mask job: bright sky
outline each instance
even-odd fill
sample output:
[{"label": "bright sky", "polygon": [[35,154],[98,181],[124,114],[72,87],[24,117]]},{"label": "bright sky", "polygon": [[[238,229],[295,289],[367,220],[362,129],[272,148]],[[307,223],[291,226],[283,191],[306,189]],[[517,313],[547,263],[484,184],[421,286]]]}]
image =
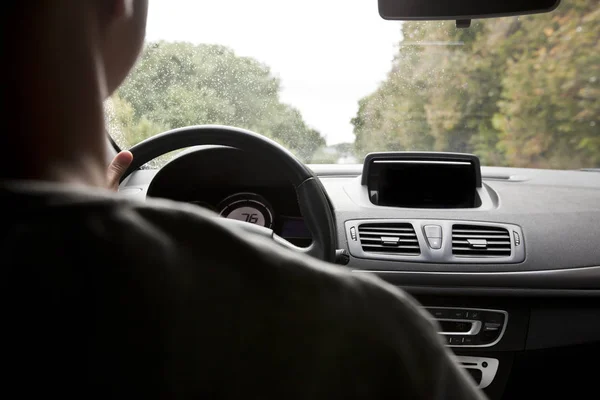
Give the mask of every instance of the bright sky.
[{"label": "bright sky", "polygon": [[382,20],[378,14],[377,0],[150,0],[147,40],[187,41],[195,43],[214,43],[229,46],[239,55],[253,57],[269,66],[281,80],[283,85],[282,100],[300,110],[306,122],[326,137],[328,144],[354,141],[350,120],[357,114],[358,100],[374,91],[390,69],[394,53],[400,38],[400,23]]}]

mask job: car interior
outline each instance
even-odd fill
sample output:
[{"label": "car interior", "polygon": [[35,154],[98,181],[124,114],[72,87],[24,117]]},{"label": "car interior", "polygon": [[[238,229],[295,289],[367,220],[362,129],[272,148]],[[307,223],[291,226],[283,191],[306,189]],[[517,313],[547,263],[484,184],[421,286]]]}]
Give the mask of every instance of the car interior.
[{"label": "car interior", "polygon": [[[218,125],[200,125],[173,129],[146,139],[130,148],[135,160],[122,179],[119,194],[132,199],[163,198],[192,204],[215,211],[215,218],[244,228],[250,234],[263,235],[287,248],[340,266],[357,274],[373,274],[413,295],[436,321],[441,337],[473,380],[492,399],[543,398],[563,394],[573,398],[592,398],[597,389],[593,364],[600,354],[600,170],[570,170],[483,166],[479,155],[444,151],[372,151],[360,162],[349,164],[305,164],[281,144],[258,133],[241,128]],[[379,0],[379,14],[386,20],[453,20],[460,29],[468,29],[474,19],[553,12],[560,3],[555,0],[533,0],[482,2],[459,0],[451,2],[395,0]],[[186,148],[159,169],[148,165],[153,159]]]}]

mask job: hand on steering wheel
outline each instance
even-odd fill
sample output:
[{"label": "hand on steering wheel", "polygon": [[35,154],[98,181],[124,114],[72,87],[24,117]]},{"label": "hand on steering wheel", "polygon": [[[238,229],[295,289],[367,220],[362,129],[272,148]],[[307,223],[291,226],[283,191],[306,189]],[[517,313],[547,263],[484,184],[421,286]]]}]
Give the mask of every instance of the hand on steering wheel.
[{"label": "hand on steering wheel", "polygon": [[118,191],[119,185],[121,178],[133,162],[133,154],[128,151],[121,151],[115,156],[109,165],[107,169],[107,188],[113,191]]}]

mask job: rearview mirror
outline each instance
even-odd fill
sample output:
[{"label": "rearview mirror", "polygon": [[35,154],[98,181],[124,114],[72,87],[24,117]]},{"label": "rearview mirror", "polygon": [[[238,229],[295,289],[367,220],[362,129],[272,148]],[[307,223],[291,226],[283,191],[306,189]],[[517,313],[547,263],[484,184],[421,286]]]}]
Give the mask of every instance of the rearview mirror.
[{"label": "rearview mirror", "polygon": [[541,13],[552,11],[559,5],[560,0],[378,0],[379,6],[379,12],[382,18],[392,20],[448,20],[467,21],[474,19]]}]

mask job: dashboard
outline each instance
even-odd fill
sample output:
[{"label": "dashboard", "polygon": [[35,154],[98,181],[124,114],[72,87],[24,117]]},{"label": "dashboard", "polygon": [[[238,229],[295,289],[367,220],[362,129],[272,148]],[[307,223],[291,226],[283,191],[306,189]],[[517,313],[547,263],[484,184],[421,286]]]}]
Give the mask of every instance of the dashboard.
[{"label": "dashboard", "polygon": [[[391,282],[402,286],[435,287],[469,290],[504,289],[530,294],[534,291],[600,290],[600,173],[584,171],[566,171],[487,167],[480,167],[481,186],[476,188],[477,203],[472,208],[431,208],[397,207],[375,204],[363,177],[363,165],[311,165],[324,188],[335,214],[338,247],[350,253],[348,268],[358,272],[372,272]],[[303,223],[295,190],[280,170],[258,156],[225,146],[203,146],[188,150],[159,170],[138,170],[125,180],[119,189],[122,194],[134,198],[156,197],[191,203],[208,208],[226,217],[251,218],[257,223],[268,224],[269,219],[276,234],[285,237],[310,241],[309,233]],[[457,225],[481,226],[485,229],[504,228],[508,231],[511,257],[448,258],[435,256],[424,228],[427,224],[443,227],[441,245],[452,244],[452,229]],[[363,224],[384,222],[411,223],[419,254],[403,254],[387,258],[383,253],[361,251],[350,230]]]},{"label": "dashboard", "polygon": [[[365,165],[310,165],[323,186],[334,211],[338,248],[348,253],[347,268],[358,274],[374,274],[412,294],[438,322],[440,333],[461,364],[490,398],[534,398],[554,396],[568,383],[569,396],[576,397],[595,389],[595,371],[586,367],[588,359],[600,356],[600,173],[591,171],[569,171],[484,167],[476,166],[477,175],[459,167],[460,180],[469,191],[449,197],[444,193],[455,189],[447,183],[453,179],[430,166],[426,171],[412,165],[408,174],[395,164],[393,173],[382,173],[379,165],[365,175]],[[184,153],[159,170],[138,170],[123,182],[119,191],[131,198],[162,197],[195,204],[212,210],[224,217],[272,227],[275,233],[297,245],[309,246],[311,238],[302,218],[294,188],[279,169],[257,155],[222,146],[203,146]],[[428,200],[419,205],[419,197]]]}]

